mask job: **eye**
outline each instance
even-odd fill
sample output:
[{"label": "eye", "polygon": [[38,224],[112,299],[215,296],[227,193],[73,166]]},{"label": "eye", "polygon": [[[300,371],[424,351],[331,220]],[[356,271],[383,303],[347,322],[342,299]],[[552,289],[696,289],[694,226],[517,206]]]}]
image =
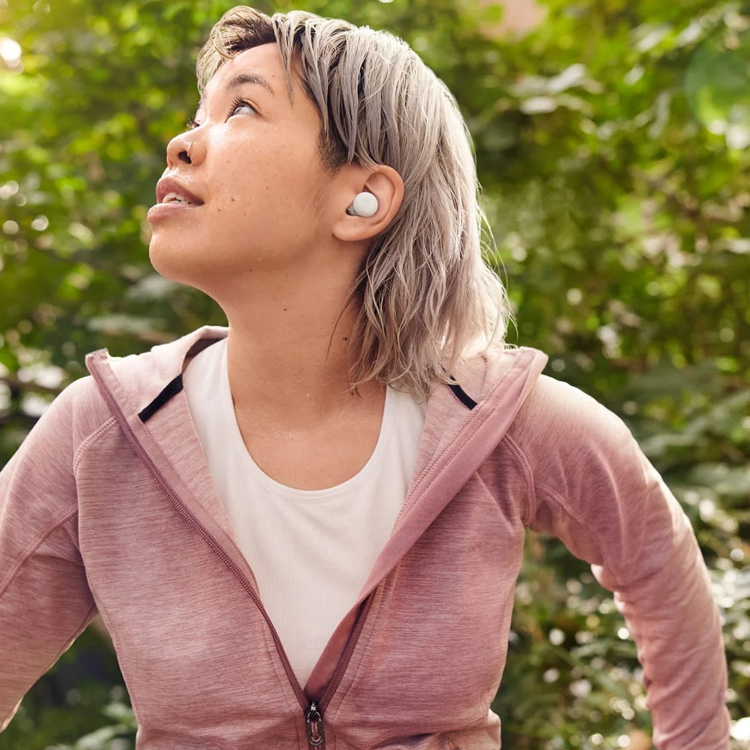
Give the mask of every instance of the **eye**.
[{"label": "eye", "polygon": [[249,108],[253,110],[257,114],[256,108],[251,104],[245,100],[240,98],[235,98],[230,106],[229,111],[229,116],[231,117],[237,109],[244,106]]},{"label": "eye", "polygon": [[[248,107],[257,114],[257,109],[247,101],[241,98],[235,98],[230,106],[229,113],[230,118],[239,107]],[[191,117],[187,121],[185,126],[187,130],[192,130],[200,126],[201,124]]]}]

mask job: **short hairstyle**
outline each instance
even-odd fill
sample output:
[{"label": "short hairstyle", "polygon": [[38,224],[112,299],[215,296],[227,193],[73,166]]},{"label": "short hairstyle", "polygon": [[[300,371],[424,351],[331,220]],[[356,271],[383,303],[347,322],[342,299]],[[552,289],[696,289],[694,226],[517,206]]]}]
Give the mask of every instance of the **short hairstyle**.
[{"label": "short hairstyle", "polygon": [[297,10],[269,16],[245,5],[228,9],[212,29],[197,58],[196,71],[200,95],[218,68],[241,51],[266,43],[277,42],[285,69],[288,91],[292,98],[291,56],[305,92],[320,114],[319,149],[323,168],[334,174],[347,162],[364,166],[387,165],[398,171],[405,185],[402,204],[388,227],[372,239],[343,308],[357,302],[359,310],[349,344],[352,390],[372,378],[425,400],[434,379],[453,384],[452,372],[461,359],[498,346],[506,349],[505,336],[513,314],[503,283],[482,258],[481,221],[492,231],[478,200],[480,191],[470,133],[450,90],[404,41],[389,32]]}]

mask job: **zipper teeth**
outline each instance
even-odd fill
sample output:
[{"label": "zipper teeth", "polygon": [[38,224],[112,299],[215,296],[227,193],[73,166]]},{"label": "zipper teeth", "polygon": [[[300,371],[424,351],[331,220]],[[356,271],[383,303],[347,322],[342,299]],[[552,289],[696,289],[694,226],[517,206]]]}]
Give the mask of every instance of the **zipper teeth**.
[{"label": "zipper teeth", "polygon": [[146,465],[158,483],[167,494],[183,516],[231,570],[259,608],[270,628],[275,642],[282,658],[282,662],[292,687],[303,709],[307,708],[308,702],[300,685],[292,669],[278,634],[262,604],[244,575],[234,563],[214,541],[201,525],[187,509],[174,491],[164,479],[148,455],[142,448],[134,435],[130,426],[103,382],[99,373],[92,373],[102,388],[106,399],[136,452]]},{"label": "zipper teeth", "polygon": [[324,713],[343,677],[344,672],[347,667],[352,654],[357,642],[374,599],[371,593],[368,597],[364,610],[360,614],[346,648],[326,690],[320,702],[320,706],[321,714]]}]

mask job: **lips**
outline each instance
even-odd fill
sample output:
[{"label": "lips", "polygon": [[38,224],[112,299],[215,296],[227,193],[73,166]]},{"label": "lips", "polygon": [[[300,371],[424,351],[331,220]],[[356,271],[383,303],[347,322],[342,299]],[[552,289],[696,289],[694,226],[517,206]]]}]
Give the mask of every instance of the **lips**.
[{"label": "lips", "polygon": [[165,196],[171,192],[175,192],[187,199],[192,205],[201,205],[205,202],[201,198],[191,191],[183,184],[172,178],[163,178],[158,181],[156,189],[156,195],[157,203],[161,205]]}]

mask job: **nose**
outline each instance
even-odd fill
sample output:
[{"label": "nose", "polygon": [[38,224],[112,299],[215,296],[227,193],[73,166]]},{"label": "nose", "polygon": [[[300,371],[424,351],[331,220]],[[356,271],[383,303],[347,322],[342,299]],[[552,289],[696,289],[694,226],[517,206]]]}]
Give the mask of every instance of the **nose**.
[{"label": "nose", "polygon": [[167,161],[168,167],[173,168],[180,161],[191,165],[192,160],[189,154],[190,149],[194,144],[189,140],[184,133],[171,139],[167,147]]}]

